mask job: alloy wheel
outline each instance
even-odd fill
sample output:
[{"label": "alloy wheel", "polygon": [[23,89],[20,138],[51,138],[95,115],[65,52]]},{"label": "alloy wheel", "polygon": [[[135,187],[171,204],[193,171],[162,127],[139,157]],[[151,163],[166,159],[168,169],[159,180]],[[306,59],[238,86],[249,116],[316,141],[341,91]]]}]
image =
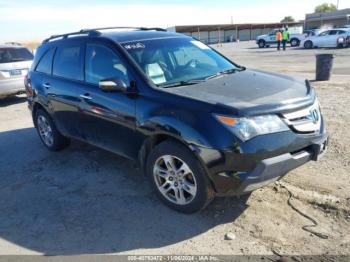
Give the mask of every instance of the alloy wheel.
[{"label": "alloy wheel", "polygon": [[190,203],[195,197],[197,193],[197,183],[194,175],[192,171],[188,165],[184,161],[177,157],[170,155],[163,155],[157,159],[153,168],[153,176],[157,187],[161,194],[168,200],[178,205],[186,205]]},{"label": "alloy wheel", "polygon": [[53,145],[54,141],[52,129],[48,121],[44,116],[40,115],[39,115],[37,120],[37,124],[40,136],[45,144],[50,147]]}]

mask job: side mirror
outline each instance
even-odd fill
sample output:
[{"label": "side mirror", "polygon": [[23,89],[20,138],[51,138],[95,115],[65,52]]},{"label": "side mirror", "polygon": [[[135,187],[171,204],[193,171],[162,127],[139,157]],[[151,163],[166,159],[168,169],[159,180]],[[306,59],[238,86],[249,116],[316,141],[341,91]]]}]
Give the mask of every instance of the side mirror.
[{"label": "side mirror", "polygon": [[113,78],[109,79],[105,79],[100,81],[99,83],[99,87],[102,91],[107,92],[126,92],[127,90],[127,86],[125,82],[121,79]]}]

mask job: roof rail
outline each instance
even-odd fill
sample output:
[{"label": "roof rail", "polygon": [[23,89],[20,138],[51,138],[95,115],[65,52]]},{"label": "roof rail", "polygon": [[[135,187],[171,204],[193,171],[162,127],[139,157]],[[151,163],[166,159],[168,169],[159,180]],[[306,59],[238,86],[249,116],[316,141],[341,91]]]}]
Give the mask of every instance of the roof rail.
[{"label": "roof rail", "polygon": [[101,30],[120,29],[131,29],[147,31],[152,31],[150,30],[159,31],[167,31],[166,29],[154,27],[155,28],[139,27],[101,27],[103,28],[84,29],[81,30],[77,32],[68,33],[64,34],[57,35],[53,35],[50,37],[44,40],[43,39],[43,43],[46,43],[52,40],[59,38],[65,39],[69,37],[69,36],[80,35],[97,36],[101,35]]},{"label": "roof rail", "polygon": [[166,29],[155,27],[147,28],[149,27],[102,27],[100,28],[86,29],[87,31],[90,30],[98,31],[102,30],[119,29],[131,29],[147,31],[167,31]]},{"label": "roof rail", "polygon": [[101,34],[101,33],[95,30],[79,30],[81,31],[69,33],[56,35],[52,35],[52,36],[44,40],[43,43],[46,43],[52,40],[59,38],[65,39],[69,37],[69,36],[80,35],[97,36]]}]

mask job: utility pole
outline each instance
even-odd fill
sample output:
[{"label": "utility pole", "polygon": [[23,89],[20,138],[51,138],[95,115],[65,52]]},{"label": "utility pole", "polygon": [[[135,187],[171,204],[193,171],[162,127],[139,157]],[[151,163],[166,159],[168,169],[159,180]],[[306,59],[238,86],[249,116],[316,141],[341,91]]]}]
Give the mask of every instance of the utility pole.
[{"label": "utility pole", "polygon": [[337,11],[339,8],[339,0],[337,0]]}]

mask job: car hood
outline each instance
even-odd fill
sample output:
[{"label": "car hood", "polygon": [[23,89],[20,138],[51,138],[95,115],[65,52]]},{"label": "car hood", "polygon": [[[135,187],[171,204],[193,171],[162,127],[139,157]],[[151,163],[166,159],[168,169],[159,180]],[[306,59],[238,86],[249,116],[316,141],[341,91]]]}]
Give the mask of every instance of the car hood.
[{"label": "car hood", "polygon": [[287,108],[303,106],[305,104],[311,104],[313,101],[314,91],[304,82],[297,81],[293,78],[279,74],[266,72],[255,70],[245,70],[213,79],[197,84],[189,86],[184,86],[166,89],[166,91],[179,95],[206,102],[218,105],[222,105],[236,109],[238,113],[255,114],[264,111],[269,111],[282,110]]}]

